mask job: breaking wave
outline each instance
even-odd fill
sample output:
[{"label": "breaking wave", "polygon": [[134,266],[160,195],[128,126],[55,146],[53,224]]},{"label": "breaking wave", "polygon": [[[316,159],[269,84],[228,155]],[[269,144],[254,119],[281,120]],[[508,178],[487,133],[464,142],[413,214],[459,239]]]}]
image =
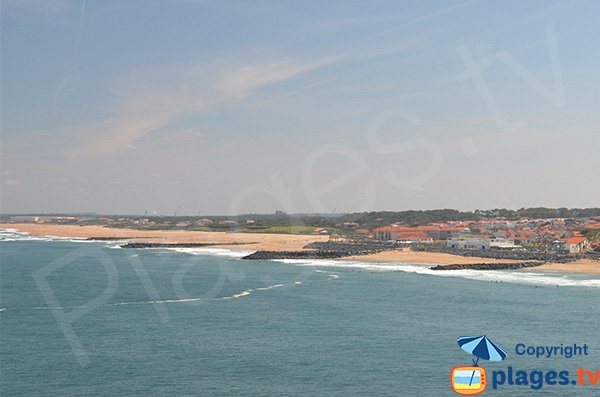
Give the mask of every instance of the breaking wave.
[{"label": "breaking wave", "polygon": [[[261,287],[253,289],[248,289],[236,294],[230,296],[222,297],[221,299],[227,300],[234,299],[250,295],[252,292],[257,291],[264,291],[283,287],[286,285],[284,284],[277,284],[265,287]],[[290,285],[300,285],[295,282]]]},{"label": "breaking wave", "polygon": [[[287,286],[281,283],[263,287],[259,287],[242,291],[233,295],[213,298],[199,297],[193,297],[177,299],[152,300],[142,301],[132,301],[108,303],[100,305],[76,305],[54,306],[17,307],[13,308],[9,310],[45,310],[89,308],[110,307],[117,306],[140,305],[163,304],[188,303],[195,302],[207,301],[230,300],[248,296],[254,292],[261,291],[266,291]],[[296,281],[286,285],[293,286],[301,285],[304,283],[300,281]],[[10,308],[0,308],[0,313],[7,310]]]},{"label": "breaking wave", "polygon": [[423,265],[396,263],[373,263],[353,261],[333,260],[321,260],[283,259],[277,261],[291,265],[297,266],[318,267],[317,272],[330,273],[333,277],[335,273],[323,270],[331,268],[369,271],[374,272],[403,272],[443,277],[455,277],[479,281],[494,282],[503,282],[534,285],[586,287],[600,288],[600,278],[592,278],[588,275],[583,278],[577,275],[560,273],[534,272],[503,270],[499,271],[485,270],[432,270],[431,266]]},{"label": "breaking wave", "polygon": [[189,254],[194,255],[203,255],[218,256],[236,258],[241,258],[255,252],[254,250],[234,250],[219,248],[166,248],[166,250]]},{"label": "breaking wave", "polygon": [[89,243],[94,242],[83,238],[64,237],[56,236],[33,236],[26,232],[22,232],[15,229],[7,228],[0,228],[0,242],[21,241],[37,241],[54,242],[56,241],[84,243]]}]

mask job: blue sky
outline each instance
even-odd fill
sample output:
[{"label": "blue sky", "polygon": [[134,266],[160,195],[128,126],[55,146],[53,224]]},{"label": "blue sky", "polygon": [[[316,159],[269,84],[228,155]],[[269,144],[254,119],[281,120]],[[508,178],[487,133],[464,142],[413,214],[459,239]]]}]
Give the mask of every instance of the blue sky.
[{"label": "blue sky", "polygon": [[0,14],[2,25],[2,212],[97,211],[107,213],[173,213],[179,206],[181,214],[225,214],[243,212],[312,212],[454,208],[465,209],[534,206],[599,206],[600,184],[594,183],[599,169],[600,91],[600,32],[597,27],[600,4],[594,1],[419,1],[243,2],[178,0],[170,1],[122,1],[2,0]]}]

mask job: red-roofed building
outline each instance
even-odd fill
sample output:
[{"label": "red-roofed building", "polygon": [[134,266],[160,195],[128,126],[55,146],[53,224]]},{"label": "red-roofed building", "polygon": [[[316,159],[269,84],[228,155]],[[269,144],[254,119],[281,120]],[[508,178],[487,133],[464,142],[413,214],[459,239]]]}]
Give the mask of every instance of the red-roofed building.
[{"label": "red-roofed building", "polygon": [[591,246],[588,240],[584,237],[571,237],[564,240],[563,250],[567,251],[572,254],[581,253],[590,250]]},{"label": "red-roofed building", "polygon": [[425,233],[419,232],[407,232],[405,233],[395,233],[396,237],[395,240],[399,242],[408,243],[414,243],[433,242],[432,237]]}]

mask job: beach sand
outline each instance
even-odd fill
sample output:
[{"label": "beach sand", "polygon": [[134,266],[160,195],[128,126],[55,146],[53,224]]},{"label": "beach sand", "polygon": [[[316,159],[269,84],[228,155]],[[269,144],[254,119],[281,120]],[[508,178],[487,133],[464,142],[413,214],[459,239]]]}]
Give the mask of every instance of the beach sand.
[{"label": "beach sand", "polygon": [[[172,230],[165,230],[155,231],[113,228],[102,226],[89,226],[42,224],[0,224],[0,228],[10,228],[36,235],[83,238],[96,237],[123,237],[131,240],[151,242],[194,243],[250,243],[242,245],[221,245],[217,247],[240,250],[299,251],[308,243],[328,240],[328,236],[279,234],[212,232]],[[346,257],[342,260],[349,260],[390,263],[405,263],[431,265],[493,263],[512,263],[521,261],[473,257],[466,257],[443,253],[417,252],[407,248],[366,255]],[[526,270],[557,271],[593,274],[600,274],[600,261],[580,260],[565,264],[550,263]]]},{"label": "beach sand", "polygon": [[521,261],[474,257],[466,257],[444,253],[422,252],[414,251],[409,248],[405,248],[400,250],[385,251],[373,254],[361,256],[355,256],[344,258],[346,260],[356,260],[372,262],[401,262],[417,264],[437,264],[441,265],[452,264],[506,263],[523,262]]},{"label": "beach sand", "polygon": [[548,263],[534,268],[535,270],[548,271],[571,272],[575,273],[594,274],[600,274],[600,261],[596,261],[588,259],[583,259],[568,263]]},{"label": "beach sand", "polygon": [[184,243],[251,243],[242,245],[221,245],[217,247],[238,250],[259,250],[288,251],[300,250],[308,243],[328,240],[328,236],[280,234],[238,233],[171,230],[159,230],[155,231],[115,228],[100,226],[87,226],[44,224],[0,224],[0,228],[10,228],[35,235],[82,238],[97,237],[123,237],[134,241],[155,242]]},{"label": "beach sand", "polygon": [[[438,253],[420,252],[414,251],[409,248],[401,250],[388,251],[362,256],[358,256],[343,258],[349,260],[376,262],[403,262],[427,265],[435,264],[444,265],[452,264],[505,263],[517,263],[523,261],[485,258],[475,257],[466,257],[443,253]],[[528,271],[536,270],[543,271],[548,271],[567,272],[589,274],[600,274],[600,261],[596,261],[588,259],[584,259],[568,263],[547,263],[539,266],[522,269]]]}]

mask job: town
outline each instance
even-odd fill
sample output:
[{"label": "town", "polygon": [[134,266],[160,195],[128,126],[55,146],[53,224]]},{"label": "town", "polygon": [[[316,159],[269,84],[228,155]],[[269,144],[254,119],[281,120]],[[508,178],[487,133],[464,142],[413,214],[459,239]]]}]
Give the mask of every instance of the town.
[{"label": "town", "polygon": [[4,220],[13,223],[37,223],[83,225],[101,225],[114,228],[125,228],[143,230],[184,230],[262,233],[312,234],[329,236],[329,243],[346,244],[378,245],[404,247],[408,246],[421,250],[456,252],[474,251],[501,252],[591,254],[600,253],[600,209],[555,209],[537,208],[533,209],[462,212],[454,210],[443,210],[359,213],[353,214],[297,214],[289,215],[282,211],[277,211],[273,214],[259,214],[228,216],[147,216],[115,216],[88,214],[30,215],[3,215]]}]

